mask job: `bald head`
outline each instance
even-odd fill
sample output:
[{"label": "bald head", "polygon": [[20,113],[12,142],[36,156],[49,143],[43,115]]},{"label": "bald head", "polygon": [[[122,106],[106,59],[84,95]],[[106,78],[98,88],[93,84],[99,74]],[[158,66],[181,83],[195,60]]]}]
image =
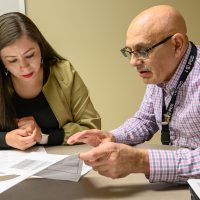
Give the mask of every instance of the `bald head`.
[{"label": "bald head", "polygon": [[[147,9],[142,12],[133,19],[128,29],[127,33],[126,44],[126,48],[131,49],[134,53],[130,60],[131,65],[137,67],[140,73],[141,68],[145,73],[140,75],[142,76],[145,83],[157,84],[169,81],[175,72],[179,65],[188,47],[189,43],[187,36],[187,31],[185,21],[181,14],[173,7],[168,5],[159,5]],[[137,58],[137,54],[144,55],[143,51],[148,53],[147,58]],[[151,51],[148,51],[150,47]],[[148,72],[145,70],[148,69]]]},{"label": "bald head", "polygon": [[129,27],[127,33],[127,37],[130,33],[133,37],[133,35],[137,36],[145,33],[145,37],[151,37],[152,39],[152,35],[160,37],[165,37],[172,34],[179,33],[186,35],[187,31],[185,21],[181,14],[173,7],[168,5],[159,5],[147,9],[142,12],[134,18]]}]

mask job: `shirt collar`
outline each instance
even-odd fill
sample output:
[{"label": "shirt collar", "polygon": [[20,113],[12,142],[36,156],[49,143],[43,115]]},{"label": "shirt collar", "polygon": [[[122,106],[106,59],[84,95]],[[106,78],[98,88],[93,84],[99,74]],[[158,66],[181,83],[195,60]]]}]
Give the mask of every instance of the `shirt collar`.
[{"label": "shirt collar", "polygon": [[173,93],[176,87],[178,81],[184,69],[188,58],[191,50],[191,43],[189,43],[188,47],[185,54],[182,59],[176,71],[172,77],[169,81],[165,83],[157,84],[157,86],[161,88],[167,93]]}]

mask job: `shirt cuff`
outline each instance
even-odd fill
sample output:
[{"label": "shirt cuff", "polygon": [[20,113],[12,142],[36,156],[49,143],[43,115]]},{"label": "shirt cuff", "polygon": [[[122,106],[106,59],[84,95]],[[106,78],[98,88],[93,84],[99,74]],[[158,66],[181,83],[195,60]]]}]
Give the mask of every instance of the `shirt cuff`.
[{"label": "shirt cuff", "polygon": [[176,153],[175,151],[161,150],[148,150],[149,154],[150,172],[150,176],[148,177],[150,182],[179,182],[178,179],[176,157]]},{"label": "shirt cuff", "polygon": [[115,137],[116,143],[120,143],[129,144],[131,143],[127,142],[128,134],[126,133],[122,130],[118,129],[115,129],[108,132],[113,133],[111,134]]},{"label": "shirt cuff", "polygon": [[48,139],[49,135],[41,133],[43,134],[40,135],[42,135],[41,142],[40,140],[39,144],[47,144],[48,143]]}]

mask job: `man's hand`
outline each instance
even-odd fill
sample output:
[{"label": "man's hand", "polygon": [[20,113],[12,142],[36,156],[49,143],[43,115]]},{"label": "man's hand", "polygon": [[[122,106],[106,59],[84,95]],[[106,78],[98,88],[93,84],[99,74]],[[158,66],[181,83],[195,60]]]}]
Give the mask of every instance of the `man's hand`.
[{"label": "man's hand", "polygon": [[101,175],[113,178],[119,178],[124,177],[132,173],[144,173],[149,176],[149,163],[148,152],[147,150],[134,148],[124,144],[119,144],[111,142],[106,142],[95,148],[89,151],[84,153],[80,153],[80,159],[84,160],[86,164],[90,166]]},{"label": "man's hand", "polygon": [[69,144],[73,144],[79,142],[88,144],[95,147],[105,142],[115,142],[115,138],[114,137],[111,133],[103,131],[96,129],[90,129],[92,130],[87,130],[80,132],[77,133],[73,135],[68,139],[67,143]]}]

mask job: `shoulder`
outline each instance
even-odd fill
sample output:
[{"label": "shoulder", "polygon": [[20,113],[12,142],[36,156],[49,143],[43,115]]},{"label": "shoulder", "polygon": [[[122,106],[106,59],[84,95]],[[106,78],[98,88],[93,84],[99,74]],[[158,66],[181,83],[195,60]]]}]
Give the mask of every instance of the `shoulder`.
[{"label": "shoulder", "polygon": [[59,80],[65,82],[65,83],[70,82],[72,81],[76,72],[74,68],[70,62],[71,61],[65,60],[67,61],[62,61],[51,67],[50,72],[51,76],[55,76],[57,80]]},{"label": "shoulder", "polygon": [[200,79],[200,46],[196,46],[198,50],[197,55],[194,66],[188,77],[189,78],[185,81],[189,84],[192,84],[192,88],[194,83],[195,84],[199,85]]},{"label": "shoulder", "polygon": [[197,49],[197,56],[195,61],[195,65],[200,65],[200,46],[196,45]]},{"label": "shoulder", "polygon": [[162,90],[160,85],[154,84],[148,84],[146,87],[146,91],[147,93],[151,93],[151,95],[155,92]]},{"label": "shoulder", "polygon": [[148,100],[152,99],[150,100],[155,100],[155,98],[157,98],[161,95],[162,91],[162,90],[161,86],[160,86],[156,84],[147,84],[145,94],[144,93],[145,98],[150,99]]},{"label": "shoulder", "polygon": [[58,63],[51,67],[52,71],[57,74],[64,75],[70,73],[68,74],[73,73],[75,72],[75,70],[70,61],[66,60],[64,61],[62,61]]}]

